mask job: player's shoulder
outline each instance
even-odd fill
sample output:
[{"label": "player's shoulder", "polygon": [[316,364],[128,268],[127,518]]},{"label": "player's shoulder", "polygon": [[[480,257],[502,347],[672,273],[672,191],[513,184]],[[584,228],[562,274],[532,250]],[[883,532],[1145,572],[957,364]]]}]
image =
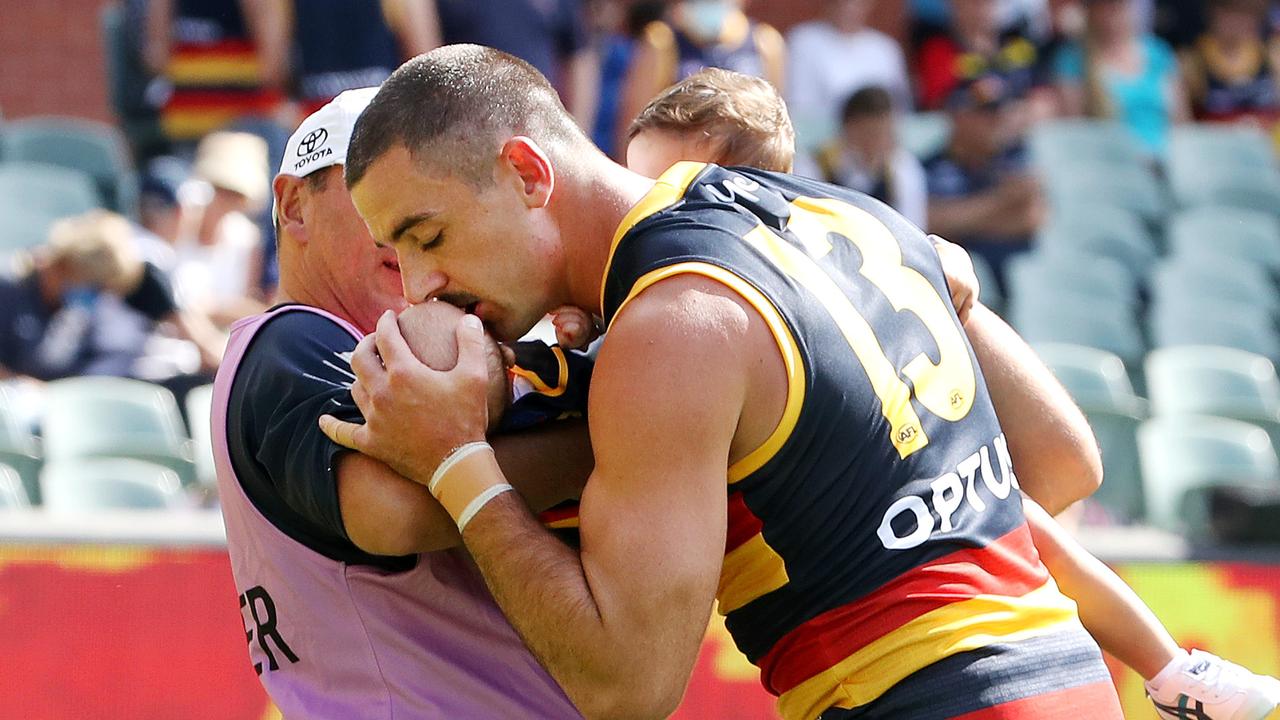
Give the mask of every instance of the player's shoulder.
[{"label": "player's shoulder", "polygon": [[293,305],[280,308],[257,329],[245,353],[243,363],[271,372],[295,371],[330,361],[335,356],[341,357],[353,351],[359,340],[353,332],[334,318],[301,305]]}]

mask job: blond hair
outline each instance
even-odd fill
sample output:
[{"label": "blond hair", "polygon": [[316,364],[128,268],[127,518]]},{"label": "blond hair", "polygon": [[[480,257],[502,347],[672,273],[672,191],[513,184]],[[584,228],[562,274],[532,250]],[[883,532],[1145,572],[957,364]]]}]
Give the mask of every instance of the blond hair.
[{"label": "blond hair", "polygon": [[38,250],[52,262],[62,263],[84,282],[110,291],[125,292],[136,286],[144,271],[143,262],[133,240],[133,231],[128,219],[106,210],[95,210],[81,215],[59,220],[51,227],[46,245]]},{"label": "blond hair", "polygon": [[784,101],[772,84],[762,79],[718,68],[706,68],[663,91],[642,110],[629,127],[628,140],[645,131],[655,130],[684,134],[698,132],[717,147],[715,162],[722,165],[740,165],[780,172],[791,172],[795,153],[795,135]]}]

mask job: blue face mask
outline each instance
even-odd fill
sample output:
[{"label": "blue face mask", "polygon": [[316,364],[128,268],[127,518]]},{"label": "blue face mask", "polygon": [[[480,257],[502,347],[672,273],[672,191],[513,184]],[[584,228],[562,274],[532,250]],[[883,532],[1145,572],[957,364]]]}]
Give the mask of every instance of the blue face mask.
[{"label": "blue face mask", "polygon": [[706,39],[718,39],[732,10],[730,4],[725,0],[690,0],[684,4],[683,8],[688,30],[699,37]]},{"label": "blue face mask", "polygon": [[70,287],[64,291],[62,299],[64,307],[88,309],[92,307],[96,301],[98,292],[94,287],[87,285],[76,285]]}]

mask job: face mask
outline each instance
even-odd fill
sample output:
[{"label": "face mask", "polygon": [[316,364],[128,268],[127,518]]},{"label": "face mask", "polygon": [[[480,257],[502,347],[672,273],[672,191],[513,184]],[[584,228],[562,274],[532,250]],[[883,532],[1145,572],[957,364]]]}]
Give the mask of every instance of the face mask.
[{"label": "face mask", "polygon": [[720,36],[731,10],[729,3],[722,0],[692,0],[685,3],[683,8],[688,30],[699,37],[706,39],[716,39]]}]

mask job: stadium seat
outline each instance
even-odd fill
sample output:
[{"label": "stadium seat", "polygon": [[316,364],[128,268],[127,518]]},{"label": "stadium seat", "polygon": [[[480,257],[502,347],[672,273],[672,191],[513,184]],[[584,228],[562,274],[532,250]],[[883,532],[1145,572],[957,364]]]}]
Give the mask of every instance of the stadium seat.
[{"label": "stadium seat", "polygon": [[994,270],[988,261],[980,255],[969,254],[979,285],[979,298],[983,304],[998,314],[1002,314],[1006,307],[1006,299],[997,280]]},{"label": "stadium seat", "polygon": [[138,182],[124,137],[112,126],[93,121],[73,118],[40,117],[20,119],[7,123],[0,139],[6,161],[43,163],[81,171],[92,177],[100,197],[106,207],[126,215],[135,216],[137,207]]},{"label": "stadium seat", "polygon": [[1264,212],[1274,212],[1280,205],[1280,169],[1267,165],[1246,165],[1242,166],[1218,163],[1192,165],[1170,165],[1169,178],[1174,197],[1181,207],[1191,207],[1207,204],[1258,210]]},{"label": "stadium seat", "polygon": [[1216,346],[1234,348],[1261,355],[1274,361],[1280,360],[1280,335],[1277,331],[1275,321],[1267,310],[1252,305],[1215,300],[1211,298],[1182,295],[1163,299],[1152,306],[1149,316],[1150,333],[1153,347],[1202,346]]},{"label": "stadium seat", "polygon": [[203,385],[189,391],[185,399],[186,415],[194,445],[196,477],[200,483],[211,486],[215,483],[216,479],[210,421],[213,393],[213,385]]},{"label": "stadium seat", "polygon": [[45,508],[51,512],[123,509],[169,509],[189,507],[190,504],[182,493],[180,479],[170,468],[136,459],[120,458],[72,459],[53,461],[47,464],[40,475]]},{"label": "stadium seat", "polygon": [[1159,526],[1173,530],[1188,530],[1194,535],[1205,533],[1208,519],[1206,489],[1220,485],[1238,485],[1272,489],[1280,487],[1280,463],[1265,431],[1248,423],[1222,418],[1186,415],[1158,416],[1145,422],[1138,430],[1144,492],[1146,497],[1148,518]]},{"label": "stadium seat", "polygon": [[1153,410],[1158,415],[1192,414],[1225,417],[1252,423],[1267,430],[1275,446],[1280,448],[1280,382],[1273,362],[1265,357],[1231,348],[1190,346],[1159,349],[1149,354],[1146,360],[1146,369]]},{"label": "stadium seat", "polygon": [[1236,258],[1206,252],[1197,258],[1179,254],[1160,264],[1152,274],[1151,287],[1153,301],[1157,303],[1177,302],[1179,296],[1203,298],[1212,303],[1234,303],[1251,305],[1267,311],[1274,316],[1280,316],[1280,289],[1262,266]]},{"label": "stadium seat", "polygon": [[900,144],[919,159],[928,158],[940,150],[949,140],[951,129],[949,116],[941,112],[928,112],[901,115],[896,123]]},{"label": "stadium seat", "polygon": [[1135,141],[1128,129],[1120,122],[1079,119],[1066,119],[1038,123],[1033,127],[1029,142],[1029,147],[1033,163],[1038,168],[1049,170],[1083,163],[1140,166],[1149,161]]},{"label": "stadium seat", "polygon": [[1144,166],[1091,164],[1074,166],[1066,165],[1042,175],[1048,201],[1058,216],[1080,206],[1100,205],[1113,207],[1132,212],[1151,223],[1161,222],[1167,210],[1168,202],[1165,189],[1152,172]]},{"label": "stadium seat", "polygon": [[1188,124],[1176,126],[1171,130],[1168,153],[1168,165],[1191,168],[1220,165],[1235,167],[1263,167],[1275,165],[1274,149],[1266,135],[1255,129],[1215,124]]},{"label": "stadium seat", "polygon": [[0,464],[0,511],[7,509],[17,509],[30,507],[31,503],[24,484],[18,472],[13,468],[6,465]]},{"label": "stadium seat", "polygon": [[1135,392],[1123,361],[1115,354],[1083,346],[1043,342],[1034,346],[1035,351],[1081,407],[1093,430],[1100,447],[1104,466],[1104,483],[1092,497],[1115,521],[1125,523],[1141,520],[1144,514],[1144,503],[1135,431],[1146,416],[1146,403]]},{"label": "stadium seat", "polygon": [[18,213],[39,214],[52,219],[83,213],[103,205],[90,175],[84,172],[42,163],[18,162],[0,163],[0,207],[5,211],[0,217],[12,217]]},{"label": "stadium seat", "polygon": [[1135,278],[1145,278],[1160,252],[1155,240],[1140,218],[1132,212],[1111,206],[1091,204],[1073,207],[1062,207],[1055,210],[1055,215],[1035,237],[1036,249],[1049,255],[1065,253],[1077,254],[1084,253],[1112,258],[1122,262]]},{"label": "stadium seat", "polygon": [[26,489],[25,494],[34,504],[40,501],[38,475],[41,463],[38,443],[28,428],[24,427],[13,405],[14,401],[9,388],[0,384],[0,462],[16,471]]},{"label": "stadium seat", "polygon": [[1128,308],[1131,313],[1139,306],[1138,282],[1122,263],[1111,258],[1064,250],[1053,254],[1034,252],[1021,255],[1010,260],[1007,269],[1007,285],[1011,300],[1016,303],[1031,296],[1042,296],[1047,301],[1064,294],[1086,294],[1117,308]]},{"label": "stadium seat", "polygon": [[49,462],[71,458],[120,457],[139,459],[161,464],[174,470],[184,483],[194,482],[195,471],[190,442],[186,437],[179,409],[171,392],[160,386],[136,380],[108,377],[82,377],[54,381],[47,385],[47,399],[43,430],[45,456]]},{"label": "stadium seat", "polygon": [[1086,294],[1076,293],[1051,295],[1046,293],[1011,299],[1008,313],[1011,323],[1030,344],[1037,345],[1044,343],[1066,343],[1101,349],[1119,356],[1131,373],[1138,368],[1147,346],[1130,307],[1106,302]]},{"label": "stadium seat", "polygon": [[1273,215],[1255,210],[1215,206],[1203,206],[1178,212],[1171,221],[1168,230],[1168,241],[1171,255],[1198,259],[1210,255],[1218,255],[1260,264],[1274,272],[1280,271],[1280,224]]}]

